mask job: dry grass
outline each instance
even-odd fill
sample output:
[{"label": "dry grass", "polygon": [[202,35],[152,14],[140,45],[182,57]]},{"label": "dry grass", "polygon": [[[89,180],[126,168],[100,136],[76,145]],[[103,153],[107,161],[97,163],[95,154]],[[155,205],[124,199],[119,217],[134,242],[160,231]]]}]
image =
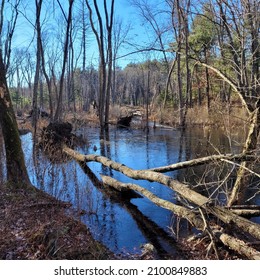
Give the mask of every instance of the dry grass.
[{"label": "dry grass", "polygon": [[[206,104],[204,104],[201,106],[195,105],[191,108],[188,108],[186,114],[186,123],[189,127],[189,125],[212,126],[216,126],[222,128],[230,127],[230,129],[240,127],[242,126],[245,127],[247,126],[247,121],[248,117],[244,108],[238,103],[234,103],[230,105],[222,103],[217,100],[212,100],[210,110],[208,110]],[[169,108],[169,107],[162,110],[156,107],[150,115],[150,119],[160,123],[172,126],[178,126],[179,120],[179,109]]]}]

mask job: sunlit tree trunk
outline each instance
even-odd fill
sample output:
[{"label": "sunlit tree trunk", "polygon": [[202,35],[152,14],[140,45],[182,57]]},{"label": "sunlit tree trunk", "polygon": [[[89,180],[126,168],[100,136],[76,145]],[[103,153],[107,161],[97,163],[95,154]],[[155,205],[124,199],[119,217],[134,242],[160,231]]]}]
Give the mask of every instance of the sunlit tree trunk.
[{"label": "sunlit tree trunk", "polygon": [[[63,59],[61,73],[59,85],[58,100],[56,111],[54,117],[54,121],[58,121],[62,120],[63,116],[63,109],[62,111],[63,103],[63,95],[65,74],[68,57],[69,45],[69,41],[70,31],[72,20],[72,11],[74,0],[69,0],[69,8],[68,15],[66,19],[66,30],[64,46],[63,55]],[[59,0],[58,3],[60,4]],[[60,7],[62,8],[61,4]]]},{"label": "sunlit tree trunk", "polygon": [[37,36],[37,40],[36,61],[36,65],[34,79],[33,93],[32,110],[33,108],[32,115],[32,121],[33,131],[34,137],[36,134],[38,116],[38,95],[39,81],[40,73],[41,55],[41,51],[40,53],[41,47],[41,29],[40,24],[41,26],[40,20],[42,1],[43,0],[35,0],[36,14],[36,18],[35,27]]},{"label": "sunlit tree trunk", "polygon": [[3,62],[1,49],[0,52],[0,124],[1,124],[4,141],[6,157],[7,177],[7,181],[17,184],[23,184],[30,185],[30,182],[25,164],[23,151],[22,148],[16,120],[10,96],[7,84],[6,79],[5,67]]}]

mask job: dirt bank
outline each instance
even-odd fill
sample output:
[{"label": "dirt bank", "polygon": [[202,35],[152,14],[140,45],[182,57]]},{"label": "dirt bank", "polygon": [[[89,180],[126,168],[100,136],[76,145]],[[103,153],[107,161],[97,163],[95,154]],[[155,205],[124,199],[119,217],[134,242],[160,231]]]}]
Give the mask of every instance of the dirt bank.
[{"label": "dirt bank", "polygon": [[27,188],[18,188],[6,184],[0,186],[0,259],[96,259],[114,259],[117,257],[100,243],[93,239],[89,231],[86,226],[67,215],[69,205],[58,201],[52,197],[36,189]]}]

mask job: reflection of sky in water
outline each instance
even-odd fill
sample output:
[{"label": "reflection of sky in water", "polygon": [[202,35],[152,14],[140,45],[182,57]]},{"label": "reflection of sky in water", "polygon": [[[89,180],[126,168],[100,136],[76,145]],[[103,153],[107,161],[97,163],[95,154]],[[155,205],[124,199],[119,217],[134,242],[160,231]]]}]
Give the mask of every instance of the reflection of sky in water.
[{"label": "reflection of sky in water", "polygon": [[[151,220],[167,231],[174,220],[170,212],[158,207],[145,198],[131,199],[131,205],[126,206],[121,203],[114,203],[96,188],[76,162],[72,160],[62,164],[49,162],[46,157],[41,153],[34,157],[30,133],[21,137],[26,158],[26,163],[31,180],[33,184],[60,199],[72,202],[75,208],[84,209],[87,214],[82,216],[81,220],[89,226],[95,238],[101,241],[114,251],[119,252],[123,250],[132,251],[139,248],[142,243],[151,242],[144,229],[138,227],[138,218]],[[100,141],[98,128],[81,128],[80,133],[87,139],[88,144],[84,149],[79,147],[79,151],[86,154],[90,153],[101,154],[135,169],[144,169],[176,163],[180,160],[184,160],[207,154],[207,148],[210,153],[214,153],[214,146],[218,146],[223,152],[230,152],[228,140],[223,136],[210,136],[212,145],[208,145],[202,130],[187,133],[182,139],[182,145],[180,144],[181,134],[176,130],[151,130],[148,137],[140,130],[110,130],[109,139]],[[148,189],[162,198],[174,201],[174,195],[173,191],[162,185],[141,180],[138,182],[112,170],[113,177],[124,182],[136,183]],[[111,171],[97,163],[92,162],[87,164],[97,177],[103,172],[111,176]],[[174,178],[180,177],[183,173],[175,171],[167,173]],[[93,151],[95,145],[97,150]]]}]

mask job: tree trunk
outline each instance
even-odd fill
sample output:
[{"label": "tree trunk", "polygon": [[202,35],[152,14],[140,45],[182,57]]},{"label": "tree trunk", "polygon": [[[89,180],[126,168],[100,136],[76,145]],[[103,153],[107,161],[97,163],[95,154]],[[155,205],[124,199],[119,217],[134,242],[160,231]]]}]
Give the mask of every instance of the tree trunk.
[{"label": "tree trunk", "polygon": [[40,18],[41,12],[42,0],[36,1],[38,0],[35,0],[36,14],[36,20],[35,25],[37,36],[37,41],[36,62],[36,66],[34,80],[33,92],[32,113],[32,120],[33,132],[34,138],[36,135],[37,126],[38,114],[38,93],[39,83],[40,73],[41,53],[41,33]]},{"label": "tree trunk", "polygon": [[65,73],[68,56],[69,44],[69,39],[70,31],[72,20],[72,9],[74,0],[69,0],[69,7],[68,18],[66,18],[67,25],[66,30],[64,46],[63,60],[61,74],[60,80],[59,87],[58,101],[56,110],[54,118],[54,121],[59,121],[61,120],[63,116],[62,112],[63,102],[63,96]]},{"label": "tree trunk", "polygon": [[[239,204],[243,203],[245,195],[246,189],[247,189],[252,177],[248,170],[251,167],[252,163],[245,161],[246,162],[242,162],[240,167],[237,173],[237,177],[234,185],[229,199],[228,204],[229,207],[235,204]],[[257,141],[259,133],[259,118],[260,120],[259,112],[259,108],[257,108],[252,114],[251,112],[250,121],[250,125],[248,134],[246,142],[243,149],[243,153],[246,154],[253,154],[255,150],[257,147]]]},{"label": "tree trunk", "polygon": [[23,151],[22,148],[16,120],[8,88],[6,80],[5,72],[5,68],[2,57],[2,53],[0,50],[0,122],[2,127],[2,131],[4,139],[6,156],[7,178],[8,181],[17,184],[22,184],[31,185],[25,164]]},{"label": "tree trunk", "polygon": [[177,65],[177,81],[178,87],[179,107],[179,126],[181,127],[183,126],[185,121],[184,118],[184,106],[182,89],[183,89],[182,85],[182,81],[181,62],[181,50],[183,42],[182,33],[182,13],[180,5],[179,0],[177,0],[176,3],[177,7],[175,8],[177,9],[178,21],[178,46],[176,55]]},{"label": "tree trunk", "polygon": [[[209,114],[210,106],[210,97],[209,88],[210,90],[209,83],[209,72],[208,67],[205,68],[206,82],[206,90],[207,106],[207,110]],[[204,49],[205,63],[208,64],[208,57],[207,50],[206,48]]]}]

